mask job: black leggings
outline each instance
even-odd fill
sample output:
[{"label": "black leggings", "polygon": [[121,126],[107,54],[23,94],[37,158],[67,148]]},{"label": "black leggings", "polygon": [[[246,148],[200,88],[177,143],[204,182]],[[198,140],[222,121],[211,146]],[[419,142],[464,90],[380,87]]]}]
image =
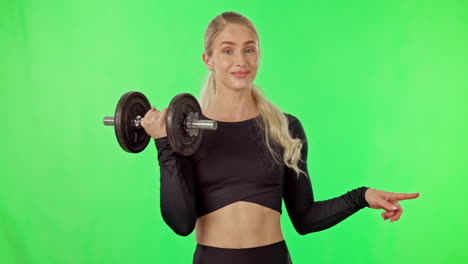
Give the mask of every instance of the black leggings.
[{"label": "black leggings", "polygon": [[197,243],[195,252],[193,258],[193,264],[217,264],[221,263],[226,264],[256,264],[260,263],[271,264],[292,264],[288,249],[284,239],[282,241],[267,245],[258,247],[234,249],[230,248],[221,248],[202,245]]}]

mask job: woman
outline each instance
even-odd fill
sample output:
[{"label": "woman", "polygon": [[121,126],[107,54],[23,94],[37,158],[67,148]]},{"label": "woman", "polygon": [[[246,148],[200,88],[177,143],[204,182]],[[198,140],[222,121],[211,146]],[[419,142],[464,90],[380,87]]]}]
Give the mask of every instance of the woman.
[{"label": "woman", "polygon": [[218,121],[218,129],[214,131],[204,131],[203,141],[195,154],[189,157],[180,156],[172,151],[168,142],[165,125],[167,108],[160,112],[153,108],[146,113],[142,125],[148,134],[155,139],[161,175],[160,181],[161,211],[164,220],[178,235],[187,236],[196,228],[196,238],[197,244],[193,259],[193,263],[292,263],[280,227],[281,203],[283,199],[293,225],[299,234],[303,235],[328,228],[338,223],[364,207],[386,210],[382,215],[383,219],[399,220],[403,210],[398,201],[416,198],[419,194],[392,193],[364,187],[354,189],[341,196],[325,201],[314,201],[311,185],[307,169],[307,139],[301,123],[295,116],[282,112],[268,101],[253,82],[256,76],[260,57],[259,39],[256,29],[246,17],[233,12],[225,12],[214,18],[205,32],[203,60],[210,73],[201,95],[202,117]]}]

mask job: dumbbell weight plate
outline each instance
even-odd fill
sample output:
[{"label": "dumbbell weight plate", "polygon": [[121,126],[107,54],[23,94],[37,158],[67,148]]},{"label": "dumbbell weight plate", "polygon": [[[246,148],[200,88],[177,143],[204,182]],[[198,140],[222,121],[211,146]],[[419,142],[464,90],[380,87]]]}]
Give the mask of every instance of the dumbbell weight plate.
[{"label": "dumbbell weight plate", "polygon": [[190,136],[186,128],[184,123],[190,112],[197,113],[201,116],[201,108],[197,100],[193,95],[187,93],[183,93],[175,96],[171,101],[169,105],[166,120],[166,130],[169,142],[172,148],[175,152],[184,156],[192,155],[200,146],[203,132],[200,128],[197,136]]},{"label": "dumbbell weight plate", "polygon": [[138,115],[139,116],[143,117],[151,107],[148,100],[141,92],[131,91],[124,94],[120,99],[117,105],[114,118],[115,126],[115,133],[120,146],[126,151],[132,153],[138,153],[145,149],[149,142],[150,137],[141,126],[136,127],[134,121]]}]

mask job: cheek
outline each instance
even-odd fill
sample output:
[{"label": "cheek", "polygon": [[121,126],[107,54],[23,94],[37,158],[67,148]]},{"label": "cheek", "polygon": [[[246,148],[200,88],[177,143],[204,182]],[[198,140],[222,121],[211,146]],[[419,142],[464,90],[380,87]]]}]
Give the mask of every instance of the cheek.
[{"label": "cheek", "polygon": [[249,58],[250,64],[252,67],[257,68],[259,64],[259,60],[258,56],[251,56],[253,57]]},{"label": "cheek", "polygon": [[225,71],[231,64],[231,62],[227,59],[223,59],[221,60],[219,59],[215,61],[216,68],[220,71]]},{"label": "cheek", "polygon": [[225,70],[230,68],[228,67],[231,67],[233,63],[232,62],[230,59],[226,59],[222,61],[221,64],[222,66],[221,67]]}]

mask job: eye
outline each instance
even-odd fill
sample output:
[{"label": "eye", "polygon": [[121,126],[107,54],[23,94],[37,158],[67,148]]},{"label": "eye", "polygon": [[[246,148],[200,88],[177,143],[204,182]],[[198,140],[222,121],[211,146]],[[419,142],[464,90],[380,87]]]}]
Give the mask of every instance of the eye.
[{"label": "eye", "polygon": [[246,53],[252,53],[256,51],[252,49],[248,49],[247,48]]},{"label": "eye", "polygon": [[[223,53],[228,54],[232,54],[232,51],[228,49],[226,50],[224,50]],[[231,53],[226,53],[229,52]]]}]

